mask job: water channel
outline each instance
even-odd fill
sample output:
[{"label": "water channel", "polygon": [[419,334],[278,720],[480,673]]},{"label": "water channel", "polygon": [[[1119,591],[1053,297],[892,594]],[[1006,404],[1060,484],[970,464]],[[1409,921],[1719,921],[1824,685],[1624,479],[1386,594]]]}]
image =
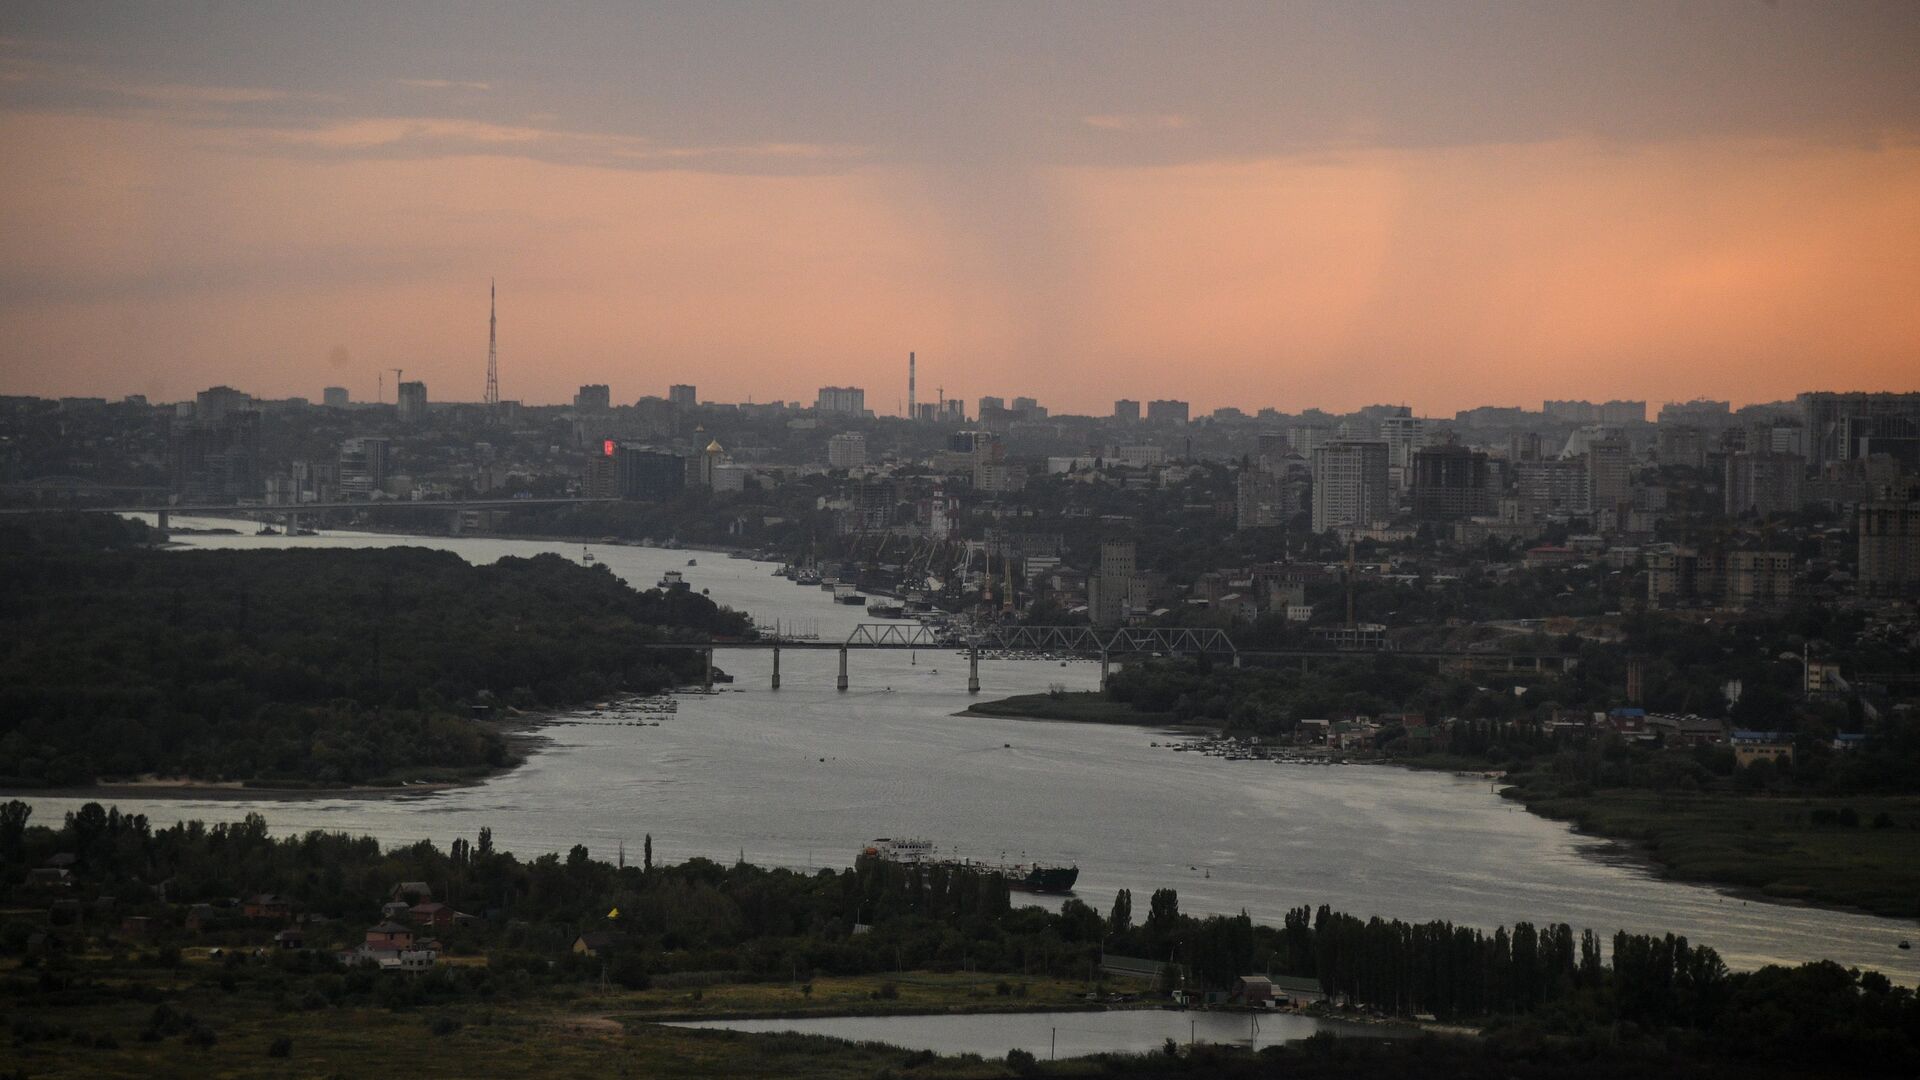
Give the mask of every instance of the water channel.
[{"label": "water channel", "polygon": [[[836,652],[784,652],[781,690],[769,689],[770,658],[762,652],[719,654],[738,681],[714,694],[676,694],[671,714],[586,710],[546,729],[549,742],[524,765],[475,787],[390,798],[114,800],[162,825],[179,819],[230,820],[258,811],[280,836],[316,828],[370,834],[390,843],[470,837],[489,826],[499,847],[527,856],[584,843],[599,858],[652,836],[657,859],[697,856],[799,867],[849,865],[860,844],[876,836],[921,836],[963,856],[1078,864],[1078,895],[1104,911],[1119,887],[1133,890],[1137,909],[1155,888],[1174,887],[1187,914],[1241,912],[1276,925],[1290,906],[1327,903],[1346,912],[1489,927],[1527,919],[1601,931],[1672,932],[1714,947],[1736,968],[1823,958],[1882,971],[1908,985],[1920,982],[1920,957],[1895,948],[1913,924],[1859,914],[1744,900],[1717,890],[1662,881],[1631,861],[1601,856],[1603,845],[1496,797],[1487,781],[1380,766],[1320,766],[1220,759],[1151,747],[1165,738],[1150,729],[955,716],[967,704],[965,658],[956,652],[853,652],[850,691],[835,692]],[[634,585],[648,588],[669,568],[758,621],[810,626],[832,641],[868,616],[773,574],[770,564],[705,552],[593,545],[594,558]],[[186,548],[416,544],[453,551],[474,562],[548,551],[579,560],[582,545],[479,538],[418,538],[332,533],[317,537],[185,536]],[[1094,663],[983,659],[981,698],[1097,684]],[[83,800],[32,797],[37,821],[57,820]]]},{"label": "water channel", "polygon": [[1404,1034],[1413,1028],[1325,1019],[1290,1013],[1243,1013],[1140,1009],[1105,1012],[1071,1012],[691,1021],[668,1026],[754,1032],[788,1032],[828,1036],[858,1042],[880,1042],[912,1050],[929,1050],[944,1055],[972,1053],[992,1059],[1018,1047],[1044,1060],[1102,1053],[1145,1053],[1161,1049],[1169,1038],[1179,1044],[1219,1043],[1258,1048],[1308,1037],[1323,1030],[1344,1037],[1375,1037]]}]

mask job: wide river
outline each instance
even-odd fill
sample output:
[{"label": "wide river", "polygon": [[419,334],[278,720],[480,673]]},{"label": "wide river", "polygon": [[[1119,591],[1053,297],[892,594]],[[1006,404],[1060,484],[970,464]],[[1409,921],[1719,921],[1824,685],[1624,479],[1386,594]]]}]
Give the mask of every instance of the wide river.
[{"label": "wide river", "polygon": [[[1518,921],[1677,934],[1715,947],[1733,967],[1827,958],[1920,983],[1920,954],[1895,949],[1913,924],[1856,914],[1743,900],[1713,889],[1661,881],[1631,862],[1597,856],[1601,844],[1498,798],[1484,780],[1374,766],[1332,767],[1232,761],[1150,747],[1165,738],[1148,729],[955,716],[967,703],[965,657],[953,652],[854,651],[849,692],[835,692],[836,652],[784,650],[780,691],[769,689],[770,659],[764,652],[719,653],[719,663],[739,678],[716,694],[676,694],[673,712],[585,712],[546,730],[550,742],[522,766],[476,787],[394,798],[290,800],[117,800],[163,825],[179,819],[231,820],[258,811],[279,835],[319,828],[370,834],[391,843],[471,837],[490,826],[497,845],[525,856],[586,844],[597,857],[636,856],[647,833],[660,860],[695,856],[793,866],[848,866],[861,843],[878,836],[927,838],[964,856],[1078,864],[1078,895],[1104,912],[1118,888],[1131,888],[1139,911],[1154,888],[1174,887],[1187,914],[1241,912],[1276,925],[1290,906],[1327,904],[1347,912],[1491,927]],[[705,552],[593,545],[593,557],[636,586],[649,587],[671,568],[723,604],[836,640],[867,615],[772,574],[772,565]],[[317,537],[183,536],[186,547],[424,545],[479,562],[548,551],[579,560],[580,544],[332,533]],[[1094,664],[983,659],[981,699],[1098,683]],[[57,820],[81,800],[36,797],[36,820]]]}]

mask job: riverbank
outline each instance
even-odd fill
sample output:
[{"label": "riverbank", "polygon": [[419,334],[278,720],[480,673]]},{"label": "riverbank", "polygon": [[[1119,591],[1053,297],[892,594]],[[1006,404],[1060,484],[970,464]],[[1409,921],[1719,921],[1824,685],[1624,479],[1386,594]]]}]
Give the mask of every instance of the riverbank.
[{"label": "riverbank", "polygon": [[[1610,789],[1579,796],[1529,794],[1524,788],[1508,787],[1502,792],[1543,817],[1570,822],[1582,833],[1621,842],[1633,854],[1642,855],[1662,877],[1725,888],[1751,899],[1859,911],[1892,918],[1920,918],[1920,796],[1873,796],[1818,798],[1658,792],[1636,789]],[[1838,819],[1843,810],[1851,810],[1858,825],[1815,824],[1815,814],[1823,811]]]},{"label": "riverbank", "polygon": [[1127,704],[1110,700],[1098,691],[1067,691],[1020,695],[970,705],[962,714],[1003,718],[1028,719],[1168,728],[1185,726],[1197,730],[1213,730],[1209,725],[1180,725],[1172,713],[1135,711]]},{"label": "riverbank", "polygon": [[420,796],[478,786],[525,765],[526,759],[550,739],[539,729],[572,710],[518,713],[486,723],[502,736],[512,755],[503,765],[465,768],[421,767],[378,780],[348,785],[267,780],[217,781],[180,777],[148,776],[130,780],[112,780],[89,784],[30,787],[16,785],[0,786],[0,798],[70,798],[109,803],[116,800],[243,801],[297,802],[342,799],[382,800]]}]

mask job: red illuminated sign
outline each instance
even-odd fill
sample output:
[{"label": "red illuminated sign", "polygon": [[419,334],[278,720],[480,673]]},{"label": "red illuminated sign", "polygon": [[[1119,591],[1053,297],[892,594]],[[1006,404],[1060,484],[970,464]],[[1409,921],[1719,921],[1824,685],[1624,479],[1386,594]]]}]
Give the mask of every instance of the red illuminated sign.
[{"label": "red illuminated sign", "polygon": [[603,455],[610,457],[615,455],[615,441],[611,439],[606,439],[603,444]]}]

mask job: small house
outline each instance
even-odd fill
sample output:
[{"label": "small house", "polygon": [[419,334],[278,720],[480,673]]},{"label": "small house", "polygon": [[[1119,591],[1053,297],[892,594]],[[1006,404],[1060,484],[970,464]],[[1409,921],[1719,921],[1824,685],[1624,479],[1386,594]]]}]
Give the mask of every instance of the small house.
[{"label": "small house", "polygon": [[298,950],[304,948],[304,936],[303,931],[293,928],[288,928],[277,932],[274,937],[275,946],[280,949],[287,950]]},{"label": "small house", "polygon": [[130,916],[123,919],[120,925],[120,932],[127,937],[138,938],[146,938],[153,930],[153,920],[146,916]]},{"label": "small house", "polygon": [[1233,987],[1231,1000],[1236,1004],[1257,1007],[1268,1007],[1274,1002],[1274,988],[1269,978],[1257,975],[1249,975],[1238,978]]},{"label": "small house", "polygon": [[293,914],[294,902],[289,898],[281,895],[264,893],[251,895],[242,903],[242,914],[248,919],[273,920],[289,920]]},{"label": "small house", "polygon": [[185,917],[185,926],[189,931],[202,932],[217,924],[221,917],[219,911],[212,905],[204,903],[197,903],[190,906]]},{"label": "small house", "polygon": [[458,911],[449,905],[438,902],[428,902],[416,905],[408,911],[412,919],[417,925],[440,927],[471,924],[474,917]]},{"label": "small house", "polygon": [[1317,979],[1283,976],[1269,977],[1269,981],[1275,1002],[1299,1006],[1325,1001],[1327,996]]},{"label": "small house", "polygon": [[1791,732],[1736,730],[1730,734],[1737,766],[1743,768],[1762,760],[1771,761],[1778,765],[1792,764],[1794,755],[1793,736]]},{"label": "small house", "polygon": [[70,888],[73,882],[73,876],[70,870],[64,868],[43,867],[30,870],[26,882],[29,887],[37,889],[54,890]]},{"label": "small house", "polygon": [[415,935],[409,927],[390,921],[385,921],[366,930],[364,941],[366,948],[371,950],[394,951],[412,948]]},{"label": "small house", "polygon": [[592,931],[578,935],[572,947],[574,953],[596,958],[611,955],[626,943],[626,934],[616,931]]},{"label": "small house", "polygon": [[421,881],[403,881],[396,884],[391,891],[390,900],[403,901],[410,905],[422,903],[433,899],[432,891],[428,883]]}]

